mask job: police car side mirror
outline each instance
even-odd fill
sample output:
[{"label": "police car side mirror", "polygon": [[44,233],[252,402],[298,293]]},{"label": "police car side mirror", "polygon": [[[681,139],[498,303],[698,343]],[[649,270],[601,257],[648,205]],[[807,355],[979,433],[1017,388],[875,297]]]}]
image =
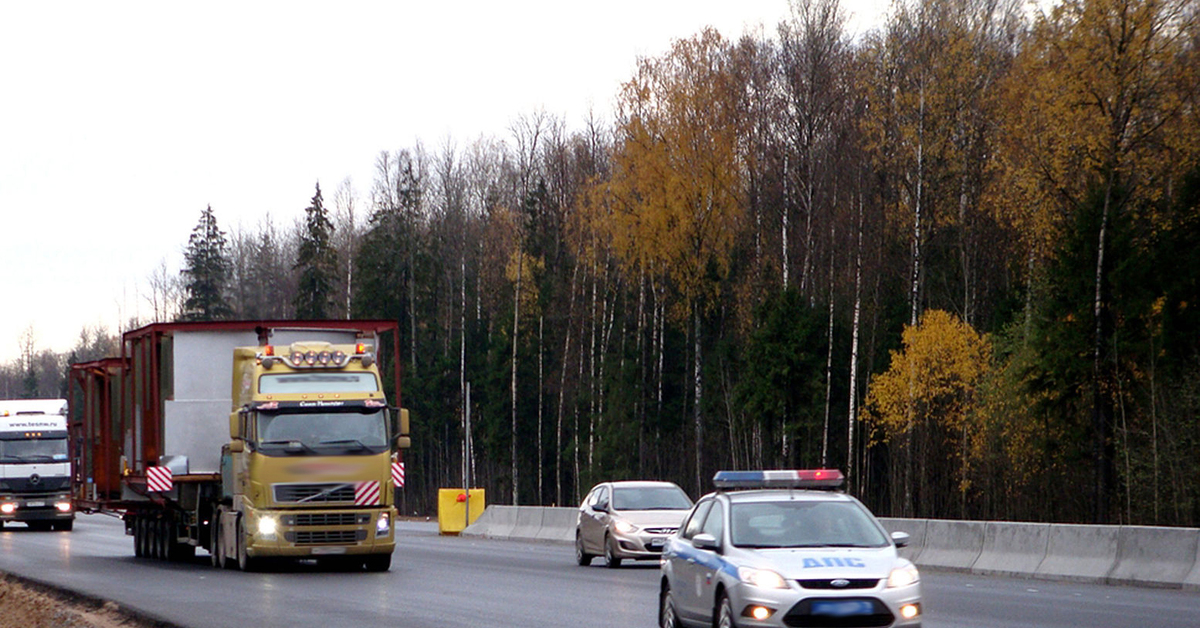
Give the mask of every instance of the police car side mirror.
[{"label": "police car side mirror", "polygon": [[900,531],[891,532],[891,537],[896,547],[901,548],[905,547],[909,544],[910,536],[908,533]]},{"label": "police car side mirror", "polygon": [[698,534],[692,539],[692,543],[695,548],[703,550],[716,551],[718,550],[718,541],[712,534]]}]

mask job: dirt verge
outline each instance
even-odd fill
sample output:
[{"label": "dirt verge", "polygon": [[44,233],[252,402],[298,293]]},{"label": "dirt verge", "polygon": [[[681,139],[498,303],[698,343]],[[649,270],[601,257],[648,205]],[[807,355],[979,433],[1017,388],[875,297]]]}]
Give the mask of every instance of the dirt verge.
[{"label": "dirt verge", "polygon": [[78,595],[6,574],[0,573],[0,628],[174,628],[169,624],[150,620],[122,608],[112,602],[107,602]]}]

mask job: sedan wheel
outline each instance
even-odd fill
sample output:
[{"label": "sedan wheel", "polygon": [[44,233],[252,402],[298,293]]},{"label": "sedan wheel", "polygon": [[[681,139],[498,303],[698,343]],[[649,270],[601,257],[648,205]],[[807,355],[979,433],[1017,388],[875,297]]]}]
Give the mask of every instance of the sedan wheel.
[{"label": "sedan wheel", "polygon": [[732,606],[728,596],[722,595],[720,602],[719,613],[718,617],[717,628],[736,628]]},{"label": "sedan wheel", "polygon": [[581,566],[587,566],[591,563],[593,556],[585,551],[581,533],[577,530],[575,538],[575,550],[577,563]]},{"label": "sedan wheel", "polygon": [[615,554],[616,550],[615,545],[616,542],[611,537],[606,535],[605,539],[604,548],[605,551],[604,556],[607,568],[619,568],[623,560]]},{"label": "sedan wheel", "polygon": [[660,597],[660,605],[659,622],[660,628],[679,628],[679,624],[673,599],[671,592],[667,589]]}]

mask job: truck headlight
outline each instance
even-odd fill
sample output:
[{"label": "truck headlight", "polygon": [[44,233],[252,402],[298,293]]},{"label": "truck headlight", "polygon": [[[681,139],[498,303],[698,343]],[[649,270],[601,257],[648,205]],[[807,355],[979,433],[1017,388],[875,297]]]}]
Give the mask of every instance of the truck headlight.
[{"label": "truck headlight", "polygon": [[383,537],[388,535],[390,531],[390,515],[386,512],[381,512],[376,522],[376,537]]},{"label": "truck headlight", "polygon": [[258,535],[265,540],[274,540],[277,529],[277,521],[274,517],[266,516],[258,519],[257,526]]},{"label": "truck headlight", "polygon": [[887,582],[887,588],[899,588],[909,586],[919,581],[919,573],[916,567],[911,563],[907,563],[892,570]]},{"label": "truck headlight", "polygon": [[17,507],[15,503],[7,502],[0,505],[0,513],[7,514],[13,514]]},{"label": "truck headlight", "polygon": [[59,501],[54,504],[56,508],[59,512],[66,513],[71,511],[72,507],[70,501]]}]

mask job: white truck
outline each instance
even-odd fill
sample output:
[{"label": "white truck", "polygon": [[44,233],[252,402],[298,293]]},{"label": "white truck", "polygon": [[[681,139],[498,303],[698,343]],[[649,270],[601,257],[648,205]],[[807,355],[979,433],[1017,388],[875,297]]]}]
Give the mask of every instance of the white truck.
[{"label": "white truck", "polygon": [[11,521],[19,521],[36,530],[72,530],[75,514],[71,496],[71,472],[68,447],[67,413],[68,403],[65,399],[0,400],[0,527]]}]

